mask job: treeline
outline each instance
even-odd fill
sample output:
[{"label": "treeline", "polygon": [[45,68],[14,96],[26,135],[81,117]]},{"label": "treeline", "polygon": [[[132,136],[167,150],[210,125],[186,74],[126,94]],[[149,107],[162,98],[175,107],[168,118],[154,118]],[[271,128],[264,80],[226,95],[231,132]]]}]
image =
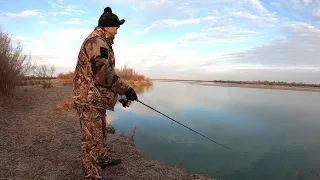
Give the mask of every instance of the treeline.
[{"label": "treeline", "polygon": [[179,81],[204,82],[224,83],[234,84],[238,84],[255,85],[264,85],[275,86],[279,86],[298,87],[313,87],[320,88],[320,84],[316,84],[297,82],[292,82],[274,81],[243,81],[225,80],[210,80],[212,81],[204,80],[188,80],[170,79],[152,79],[154,80],[173,81]]},{"label": "treeline", "polygon": [[279,86],[299,87],[320,87],[320,84],[311,84],[299,82],[292,82],[274,81],[229,81],[217,80],[213,82],[222,83],[227,83],[240,84],[244,84],[261,85]]}]

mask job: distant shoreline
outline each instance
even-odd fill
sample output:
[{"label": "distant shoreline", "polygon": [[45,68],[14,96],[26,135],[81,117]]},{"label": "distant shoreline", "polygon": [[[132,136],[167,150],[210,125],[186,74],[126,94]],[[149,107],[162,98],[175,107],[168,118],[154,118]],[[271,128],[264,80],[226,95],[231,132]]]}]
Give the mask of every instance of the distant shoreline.
[{"label": "distant shoreline", "polygon": [[316,92],[320,92],[320,84],[316,84],[296,83],[283,82],[257,81],[230,81],[214,80],[208,81],[210,80],[189,80],[169,79],[151,79],[155,81],[170,82],[183,82],[193,84],[203,85],[210,86],[220,86],[231,87],[250,88],[271,89],[284,90],[303,91]]}]

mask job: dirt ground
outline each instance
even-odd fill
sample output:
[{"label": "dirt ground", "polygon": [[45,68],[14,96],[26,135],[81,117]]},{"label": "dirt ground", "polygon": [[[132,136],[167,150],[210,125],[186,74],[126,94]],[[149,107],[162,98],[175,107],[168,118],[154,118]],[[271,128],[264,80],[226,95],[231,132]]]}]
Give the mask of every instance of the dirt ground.
[{"label": "dirt ground", "polygon": [[[49,89],[44,89],[38,86],[24,86],[17,89],[14,98],[10,99],[0,96],[0,158],[1,162],[0,171],[0,180],[16,179],[33,180],[43,179],[48,180],[78,179],[83,179],[80,144],[81,138],[79,121],[75,111],[60,112],[56,110],[56,106],[59,100],[70,97],[73,89],[69,86],[55,86]],[[187,170],[174,167],[165,166],[163,163],[156,161],[149,161],[136,149],[134,144],[128,136],[117,134],[108,134],[108,143],[115,158],[121,158],[123,162],[119,165],[106,168],[106,172],[115,180],[145,179],[150,180],[177,180],[212,179],[199,175],[195,175],[189,174]]]}]

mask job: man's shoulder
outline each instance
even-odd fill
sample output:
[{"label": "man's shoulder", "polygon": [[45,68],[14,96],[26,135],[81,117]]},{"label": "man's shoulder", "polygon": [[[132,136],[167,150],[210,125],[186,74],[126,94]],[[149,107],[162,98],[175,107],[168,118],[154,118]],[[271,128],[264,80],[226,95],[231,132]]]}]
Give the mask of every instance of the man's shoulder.
[{"label": "man's shoulder", "polygon": [[90,33],[86,38],[83,43],[83,45],[86,45],[94,43],[95,44],[104,44],[105,42],[103,38],[97,33],[94,31]]},{"label": "man's shoulder", "polygon": [[93,35],[95,34],[91,33],[84,39],[84,40],[82,44],[85,45],[87,42],[92,41],[97,41],[97,40],[99,37]]}]

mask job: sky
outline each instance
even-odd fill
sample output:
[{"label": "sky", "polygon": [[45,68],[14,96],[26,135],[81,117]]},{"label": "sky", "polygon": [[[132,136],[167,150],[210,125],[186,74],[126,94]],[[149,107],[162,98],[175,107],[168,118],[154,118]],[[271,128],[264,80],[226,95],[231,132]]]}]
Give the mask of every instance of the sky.
[{"label": "sky", "polygon": [[21,43],[26,53],[31,53],[33,59],[39,64],[55,65],[57,73],[74,71],[80,47],[84,39],[94,30],[105,7],[109,6],[120,19],[125,19],[125,24],[119,29],[113,46],[116,60],[116,67],[120,68],[125,65],[151,78],[197,79],[210,80],[261,80],[320,83],[320,0],[192,0],[57,0],[39,1],[33,0],[0,0],[0,26],[2,30],[12,35],[13,43]]}]

